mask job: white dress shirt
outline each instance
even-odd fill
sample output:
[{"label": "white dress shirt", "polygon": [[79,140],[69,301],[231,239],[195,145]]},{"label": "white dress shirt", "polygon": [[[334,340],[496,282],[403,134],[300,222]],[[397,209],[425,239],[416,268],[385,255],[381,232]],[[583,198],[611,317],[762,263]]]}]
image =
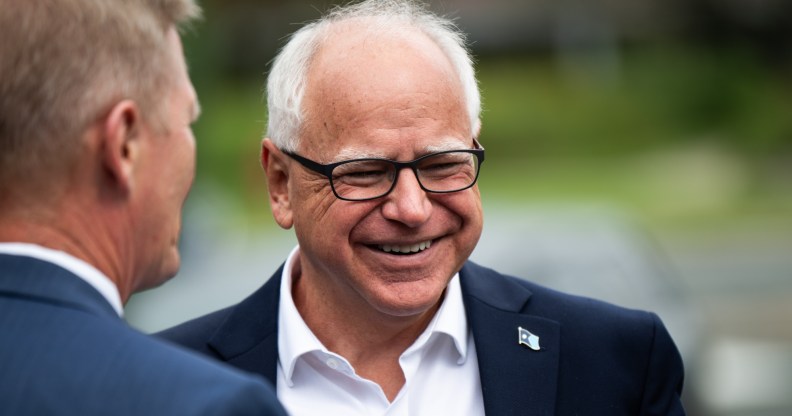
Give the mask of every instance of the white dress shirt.
[{"label": "white dress shirt", "polygon": [[393,402],[389,402],[379,385],[356,374],[355,370],[345,358],[328,350],[315,336],[305,323],[296,308],[291,293],[292,281],[291,276],[292,266],[299,251],[297,246],[288,257],[282,274],[278,323],[279,327],[278,341],[279,359],[276,391],[279,399],[292,416],[311,415],[385,415],[390,416],[483,415],[484,411],[477,358],[472,336],[467,324],[458,273],[451,279],[441,306],[425,330],[401,356],[399,361],[406,381]]},{"label": "white dress shirt", "polygon": [[123,308],[119,292],[114,283],[105,275],[93,266],[82,260],[62,251],[55,250],[34,244],[24,243],[0,243],[0,254],[5,254],[23,256],[34,258],[54,264],[67,270],[83,280],[89,284],[102,295],[113,308],[119,316],[123,316]]}]

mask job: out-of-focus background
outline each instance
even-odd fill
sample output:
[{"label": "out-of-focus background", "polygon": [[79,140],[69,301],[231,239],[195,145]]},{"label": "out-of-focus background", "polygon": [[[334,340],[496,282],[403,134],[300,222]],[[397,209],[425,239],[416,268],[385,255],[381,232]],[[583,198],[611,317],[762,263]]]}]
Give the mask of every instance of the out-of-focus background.
[{"label": "out-of-focus background", "polygon": [[[787,0],[440,0],[431,2],[431,8],[456,19],[471,41],[484,101],[482,143],[488,152],[480,180],[486,215],[483,237],[472,258],[489,266],[560,289],[659,313],[677,342],[687,364],[685,399],[691,415],[720,416],[792,415],[792,3]],[[203,0],[206,19],[186,35],[185,48],[204,113],[194,129],[199,142],[197,181],[186,206],[182,246],[183,268],[176,278],[162,287],[133,297],[126,310],[129,323],[145,331],[155,331],[241,300],[267,280],[296,243],[292,233],[275,227],[267,204],[265,181],[258,162],[259,143],[267,121],[263,90],[268,65],[287,35],[332,5],[331,1],[261,0]]]}]

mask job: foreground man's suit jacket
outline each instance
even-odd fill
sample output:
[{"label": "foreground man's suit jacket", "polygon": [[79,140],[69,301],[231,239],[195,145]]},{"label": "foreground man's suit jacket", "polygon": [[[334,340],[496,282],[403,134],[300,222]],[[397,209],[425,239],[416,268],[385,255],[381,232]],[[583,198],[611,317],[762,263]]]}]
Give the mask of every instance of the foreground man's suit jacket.
[{"label": "foreground man's suit jacket", "polygon": [[[680,400],[683,379],[682,362],[678,351],[659,318],[651,313],[625,309],[594,300],[564,294],[467,262],[460,272],[464,302],[477,353],[486,415],[490,416],[511,415],[582,415],[603,416],[626,415],[685,415]],[[264,286],[240,303],[170,329],[159,335],[242,369],[263,375],[275,384],[278,357],[277,338],[277,319],[282,266]],[[540,351],[534,351],[518,344],[518,326],[539,336]]]},{"label": "foreground man's suit jacket", "polygon": [[197,355],[143,334],[131,328],[120,318],[112,307],[92,286],[73,274],[53,264],[28,257],[0,254],[0,415],[146,415],[285,415],[271,387],[262,381],[254,380]]}]

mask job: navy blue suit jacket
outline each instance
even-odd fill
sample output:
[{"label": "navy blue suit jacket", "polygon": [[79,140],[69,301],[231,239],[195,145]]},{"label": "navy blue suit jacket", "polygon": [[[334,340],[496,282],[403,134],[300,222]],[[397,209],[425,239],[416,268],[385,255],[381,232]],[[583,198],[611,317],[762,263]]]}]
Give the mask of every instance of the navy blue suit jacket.
[{"label": "navy blue suit jacket", "polygon": [[[460,272],[461,285],[469,325],[473,333],[479,365],[486,415],[684,415],[680,397],[683,380],[682,361],[673,341],[657,316],[651,313],[626,309],[590,299],[564,294],[467,262]],[[240,303],[164,331],[159,335],[242,369],[258,373],[275,383],[278,357],[277,342],[277,320],[281,267],[264,286]],[[539,336],[540,351],[535,351],[518,344],[518,326]]]},{"label": "navy blue suit jacket", "polygon": [[88,283],[58,266],[28,257],[0,254],[0,414],[9,415],[285,415],[269,385],[193,353],[134,330],[119,317],[109,303]]}]

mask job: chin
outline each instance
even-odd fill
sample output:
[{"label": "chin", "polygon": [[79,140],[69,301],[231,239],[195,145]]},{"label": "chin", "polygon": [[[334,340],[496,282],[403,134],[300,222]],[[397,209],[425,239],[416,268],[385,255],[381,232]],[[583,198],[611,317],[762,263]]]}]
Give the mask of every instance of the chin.
[{"label": "chin", "polygon": [[178,250],[175,250],[175,253],[168,259],[163,263],[162,272],[160,273],[162,282],[160,284],[174,277],[178,273],[181,264],[180,257]]},{"label": "chin", "polygon": [[[391,293],[385,298],[378,298],[372,303],[375,308],[384,314],[396,317],[402,317],[415,316],[423,314],[437,306],[445,290],[440,290],[437,296],[431,295],[422,296],[421,298],[408,298],[402,297],[397,293]],[[414,294],[416,291],[408,291],[409,294]]]},{"label": "chin", "polygon": [[158,267],[152,269],[149,275],[145,277],[145,283],[142,290],[152,289],[160,286],[168,281],[176,275],[180,267],[180,258],[177,250],[176,253],[162,259]]},{"label": "chin", "polygon": [[398,305],[391,304],[381,305],[377,309],[382,313],[389,316],[398,318],[415,317],[423,315],[430,311],[433,311],[435,306],[437,305],[437,302],[417,305],[413,304],[407,305],[402,304]]}]

